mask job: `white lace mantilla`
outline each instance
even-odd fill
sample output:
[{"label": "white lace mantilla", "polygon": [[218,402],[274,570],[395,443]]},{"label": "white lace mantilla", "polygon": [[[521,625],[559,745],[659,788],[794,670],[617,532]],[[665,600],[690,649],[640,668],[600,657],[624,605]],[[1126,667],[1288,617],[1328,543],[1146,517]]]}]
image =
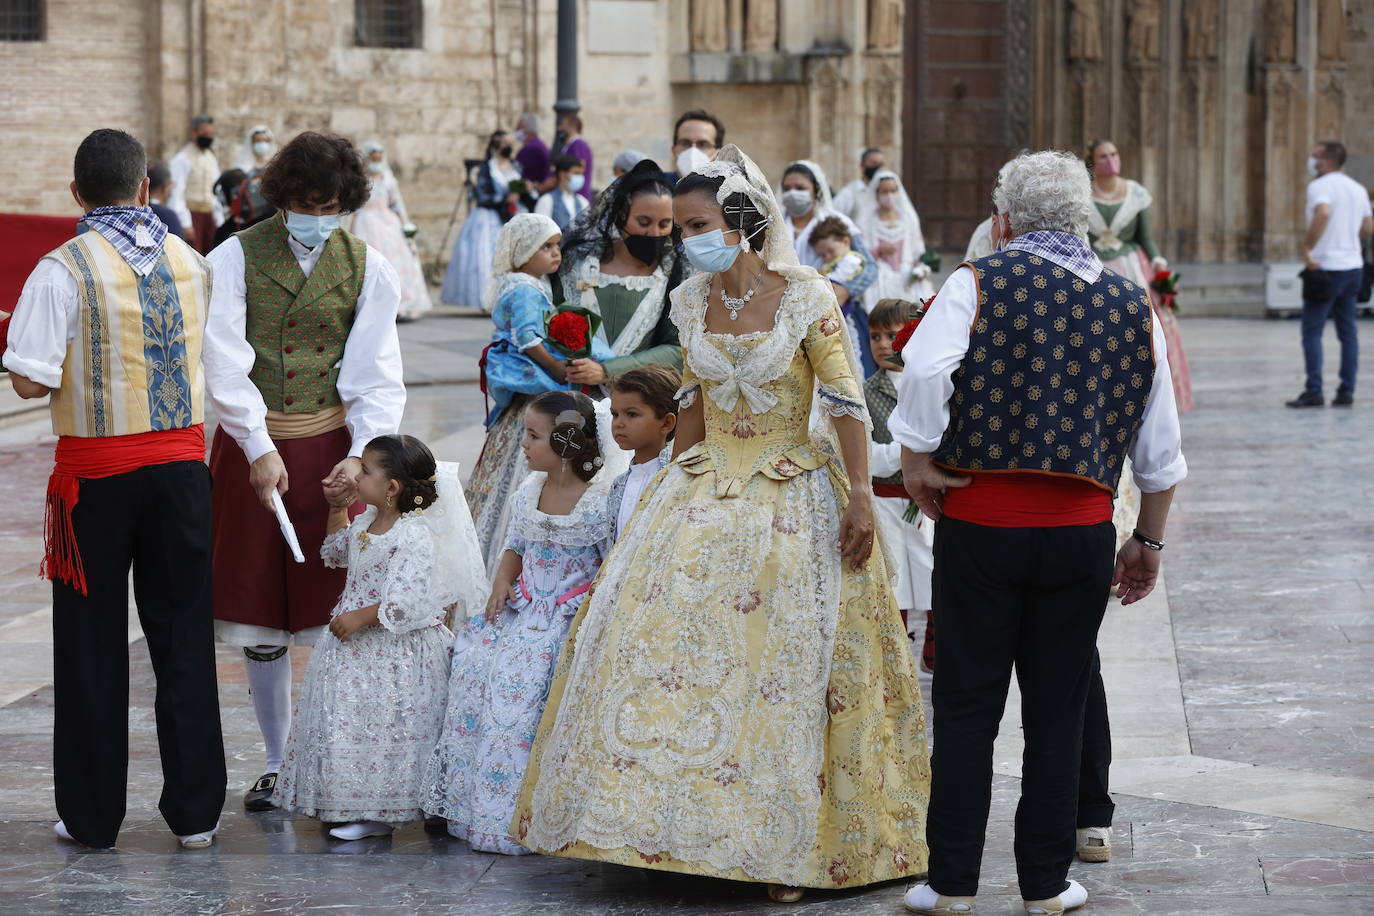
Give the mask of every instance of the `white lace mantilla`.
[{"label": "white lace mantilla", "polygon": [[[773,330],[756,336],[766,335],[764,342],[753,348],[743,347],[730,340],[732,335],[710,335],[704,326],[712,274],[697,274],[683,282],[674,293],[671,316],[679,331],[682,347],[693,369],[701,379],[718,383],[707,387],[707,394],[722,411],[733,411],[742,397],[754,413],[766,413],[776,405],[777,397],[763,387],[786,372],[810,325],[819,320],[834,306],[834,298],[825,282],[790,281],[778,306]],[[723,350],[706,341],[708,336],[726,340]]]},{"label": "white lace mantilla", "polygon": [[553,542],[567,547],[584,547],[606,540],[610,537],[612,520],[607,507],[610,481],[604,474],[599,474],[568,515],[551,515],[538,510],[538,502],[548,474],[533,471],[522,484],[514,497],[508,536],[517,536],[531,543]]},{"label": "white lace mantilla", "polygon": [[659,321],[663,310],[671,255],[662,259],[651,274],[642,276],[624,276],[601,273],[598,258],[591,257],[579,264],[564,285],[565,299],[572,301],[575,293],[580,306],[597,315],[602,315],[595,290],[614,285],[632,291],[647,291],[636,308],[632,317],[613,341],[607,340],[604,323],[596,333],[620,357],[637,352]]}]

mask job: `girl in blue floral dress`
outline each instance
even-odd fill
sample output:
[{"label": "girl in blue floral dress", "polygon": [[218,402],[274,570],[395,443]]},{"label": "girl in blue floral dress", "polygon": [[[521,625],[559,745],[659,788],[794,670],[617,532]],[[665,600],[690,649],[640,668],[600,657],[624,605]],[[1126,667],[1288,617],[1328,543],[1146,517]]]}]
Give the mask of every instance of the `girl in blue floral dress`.
[{"label": "girl in blue floral dress", "polygon": [[612,542],[612,521],[606,503],[614,467],[604,467],[603,451],[609,444],[609,421],[584,394],[554,390],[536,397],[525,411],[522,447],[532,472],[515,493],[509,529],[485,613],[474,615],[456,637],[445,723],[426,771],[424,811],[446,818],[450,835],[468,841],[472,849],[516,855],[530,852],[510,835],[511,821],[556,664],[573,617],[581,605]]},{"label": "girl in blue floral dress", "polygon": [[[561,266],[561,231],[553,220],[538,214],[519,214],[502,228],[485,303],[495,325],[492,341],[484,356],[485,391],[495,403],[487,418],[487,437],[465,492],[489,573],[493,575],[505,545],[512,495],[528,473],[521,449],[524,410],[530,398],[546,391],[576,387],[566,381],[567,361],[562,353],[544,339],[547,320],[553,310],[550,276]],[[592,338],[592,358],[605,359],[615,355],[600,338]]]}]

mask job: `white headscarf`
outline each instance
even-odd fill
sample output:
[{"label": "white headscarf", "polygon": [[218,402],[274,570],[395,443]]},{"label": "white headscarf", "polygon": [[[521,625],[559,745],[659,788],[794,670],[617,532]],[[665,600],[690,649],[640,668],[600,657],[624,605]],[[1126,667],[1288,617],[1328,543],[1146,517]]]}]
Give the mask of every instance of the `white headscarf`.
[{"label": "white headscarf", "polygon": [[530,260],[545,242],[555,235],[561,235],[562,229],[550,218],[536,213],[522,213],[514,216],[503,227],[497,241],[490,279],[482,305],[488,313],[492,312],[504,289],[512,282],[538,282],[551,300],[553,294],[548,277],[534,278],[518,272],[519,268]]},{"label": "white headscarf", "polygon": [[[818,164],[811,160],[799,159],[788,164],[787,169],[796,164],[805,167],[814,177],[816,185],[816,195],[814,209],[815,216],[819,219],[823,211],[833,211],[833,201],[828,181],[824,172]],[[783,190],[781,180],[775,190],[776,195],[780,201]]]},{"label": "white headscarf", "polygon": [[275,138],[270,128],[264,124],[257,124],[248,129],[239,148],[235,163],[236,167],[247,173],[252,171],[258,167],[253,149],[253,135],[261,133],[268,134],[269,141],[275,145]]},{"label": "white headscarf", "polygon": [[881,180],[890,179],[896,183],[898,202],[897,208],[904,231],[903,238],[903,258],[914,263],[925,250],[925,246],[918,215],[905,190],[899,176],[891,170],[881,168],[873,177],[859,197],[857,223],[869,245],[876,245],[883,237],[879,232],[881,217],[879,213],[878,188]]}]

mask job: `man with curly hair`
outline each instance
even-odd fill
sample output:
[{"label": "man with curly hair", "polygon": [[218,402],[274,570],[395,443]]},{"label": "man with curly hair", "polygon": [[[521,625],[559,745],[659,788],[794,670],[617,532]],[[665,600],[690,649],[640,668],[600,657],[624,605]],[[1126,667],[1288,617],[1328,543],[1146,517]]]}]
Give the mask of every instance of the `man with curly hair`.
[{"label": "man with curly hair", "polygon": [[[328,508],[318,489],[320,480],[348,488],[360,472],[362,449],[374,436],[396,433],[406,398],[395,322],[400,298],[398,275],[380,252],[339,227],[340,215],[358,210],[368,200],[369,183],[355,146],[342,137],[306,131],[282,148],[262,173],[262,194],[279,213],[226,240],[210,256],[214,280],[207,336],[233,357],[206,378],[221,422],[212,444],[215,628],[220,641],[244,648],[248,684],[266,748],[266,772],[244,796],[249,811],[269,809],[291,717],[290,645],[314,645],[344,584],[344,570],[326,569],[315,547],[325,536]],[[304,563],[294,562],[273,513],[273,493],[280,495],[305,551]]]}]

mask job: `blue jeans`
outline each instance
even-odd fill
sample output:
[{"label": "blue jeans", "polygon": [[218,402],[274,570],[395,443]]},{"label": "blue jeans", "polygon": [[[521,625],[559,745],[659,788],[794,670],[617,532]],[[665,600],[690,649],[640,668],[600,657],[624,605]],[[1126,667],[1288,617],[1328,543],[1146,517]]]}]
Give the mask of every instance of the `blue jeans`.
[{"label": "blue jeans", "polygon": [[1302,316],[1302,339],[1306,372],[1305,391],[1319,394],[1322,392],[1323,347],[1322,337],[1327,318],[1334,313],[1337,336],[1341,347],[1339,391],[1354,394],[1358,363],[1358,350],[1356,320],[1356,299],[1362,275],[1362,268],[1341,271],[1327,271],[1331,281],[1331,292],[1329,297],[1319,302],[1304,301]]}]

